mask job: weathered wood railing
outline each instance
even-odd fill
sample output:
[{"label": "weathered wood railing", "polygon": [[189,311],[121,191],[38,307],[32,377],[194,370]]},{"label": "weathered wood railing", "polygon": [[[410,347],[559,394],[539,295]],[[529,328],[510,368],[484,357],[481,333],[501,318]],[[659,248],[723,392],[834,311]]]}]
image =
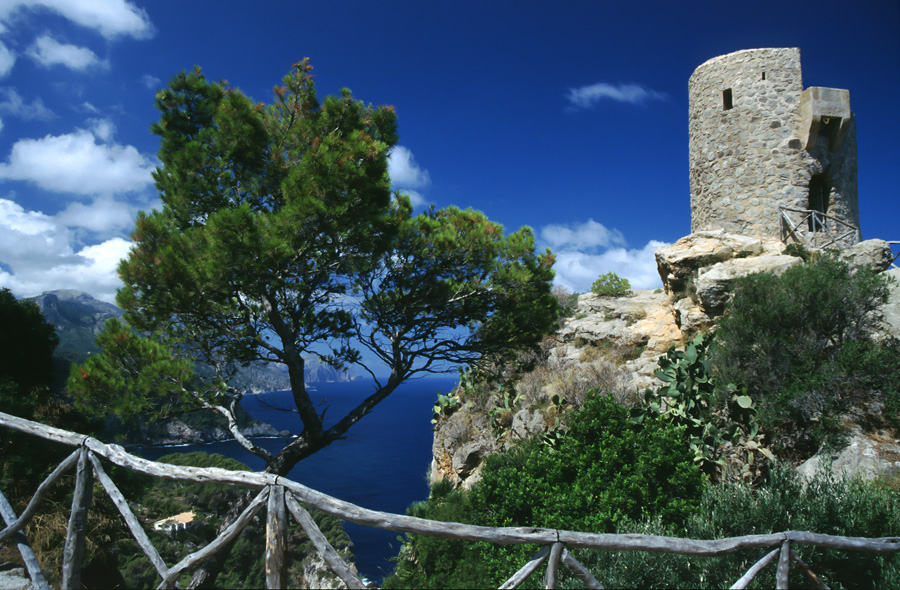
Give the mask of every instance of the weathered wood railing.
[{"label": "weathered wood railing", "polygon": [[[774,547],[731,587],[744,589],[766,565],[777,558],[776,587],[787,588],[789,566],[793,564],[820,588],[826,587],[792,549],[793,545],[810,545],[842,550],[881,553],[900,553],[900,537],[876,538],[845,537],[794,531],[711,540],[699,540],[636,534],[604,534],[524,527],[487,527],[435,521],[365,509],[309,488],[286,478],[264,473],[231,471],[217,468],[182,467],[154,462],[129,454],[117,445],[108,445],[90,437],[37,423],[0,412],[0,425],[78,448],[40,484],[28,505],[18,518],[0,491],[0,511],[7,527],[0,531],[0,542],[15,537],[33,584],[40,589],[48,588],[38,563],[21,532],[51,488],[69,469],[77,468],[75,491],[65,544],[62,577],[63,589],[78,588],[87,514],[95,476],[121,514],[133,537],[161,577],[159,588],[173,588],[179,576],[211,557],[243,530],[263,507],[267,507],[265,562],[267,588],[282,588],[286,583],[284,568],[286,513],[290,512],[328,565],[351,588],[365,588],[360,579],[327,541],[303,505],[310,506],[357,524],[406,533],[500,544],[539,544],[545,547],[500,587],[515,589],[546,561],[545,588],[555,588],[560,561],[589,588],[603,588],[591,573],[569,554],[566,548],[588,548],[613,551],[641,551],[703,556],[715,556],[753,548]],[[107,475],[98,457],[140,473],[170,479],[219,484],[260,490],[236,521],[206,546],[171,566],[164,562],[118,488]]]},{"label": "weathered wood railing", "polygon": [[[781,240],[785,242],[792,239],[814,248],[843,247],[845,242],[854,243],[858,242],[861,236],[859,227],[853,225],[820,211],[779,206],[781,233]],[[800,216],[796,221],[792,219],[791,212]],[[843,232],[836,236],[832,234],[832,230],[836,233]],[[808,229],[801,229],[805,224]]]}]

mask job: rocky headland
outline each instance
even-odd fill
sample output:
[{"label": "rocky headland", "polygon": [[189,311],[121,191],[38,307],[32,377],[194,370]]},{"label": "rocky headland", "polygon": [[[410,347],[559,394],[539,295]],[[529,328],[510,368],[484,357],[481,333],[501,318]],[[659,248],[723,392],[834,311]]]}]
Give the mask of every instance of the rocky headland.
[{"label": "rocky headland", "polygon": [[[602,297],[589,293],[580,295],[573,313],[566,318],[556,334],[547,338],[533,368],[518,375],[510,391],[488,395],[462,383],[454,394],[457,401],[450,411],[437,413],[430,478],[431,483],[446,479],[465,489],[478,481],[483,458],[531,436],[551,436],[564,412],[579,407],[587,390],[599,386],[624,401],[634,400],[644,389],[662,385],[654,375],[659,357],[671,347],[679,348],[698,331],[712,330],[731,298],[734,279],[763,270],[778,273],[804,261],[796,251],[777,241],[765,241],[716,230],[690,234],[672,245],[659,248],[655,254],[664,289],[634,290],[626,297]],[[809,460],[806,471],[827,460],[845,471],[871,476],[888,472],[900,472],[900,443],[896,433],[850,426],[845,449],[824,451]],[[871,239],[840,252],[851,266],[871,265],[895,278],[889,302],[879,310],[880,328],[872,338],[900,337],[900,269],[891,266],[892,254],[887,242]],[[848,417],[855,425],[866,421],[866,416]]]}]

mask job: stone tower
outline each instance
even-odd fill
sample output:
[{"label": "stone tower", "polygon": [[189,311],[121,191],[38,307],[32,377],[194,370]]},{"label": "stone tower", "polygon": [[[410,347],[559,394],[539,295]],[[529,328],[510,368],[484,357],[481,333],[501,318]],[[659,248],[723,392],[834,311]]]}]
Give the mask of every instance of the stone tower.
[{"label": "stone tower", "polygon": [[[813,87],[803,90],[800,55],[798,48],[749,49],[714,58],[697,67],[689,81],[689,147],[692,232],[718,229],[747,236],[793,240],[832,236],[844,247],[860,241],[860,234],[840,222],[859,228],[855,123],[847,90]],[[780,207],[816,211],[829,217],[785,211],[793,226],[784,223]],[[783,233],[793,227],[794,235]]]}]

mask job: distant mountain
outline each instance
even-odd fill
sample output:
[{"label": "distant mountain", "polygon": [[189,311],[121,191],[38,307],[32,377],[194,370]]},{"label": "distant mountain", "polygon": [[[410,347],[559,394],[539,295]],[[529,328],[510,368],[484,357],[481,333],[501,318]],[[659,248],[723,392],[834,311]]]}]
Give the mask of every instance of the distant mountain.
[{"label": "distant mountain", "polygon": [[[41,309],[47,321],[56,327],[60,342],[55,355],[62,366],[66,366],[70,363],[83,363],[90,355],[100,352],[95,340],[96,336],[109,319],[122,317],[123,311],[114,305],[96,299],[89,294],[73,290],[57,290],[46,292],[32,299]],[[253,365],[242,369],[237,378],[238,384],[255,393],[268,391],[290,389],[290,384],[287,370],[282,365]],[[320,361],[317,357],[311,355],[306,358],[305,379],[307,383],[346,382],[355,378],[349,371],[338,371]]]},{"label": "distant mountain", "polygon": [[60,342],[55,355],[70,362],[81,363],[90,355],[100,351],[94,339],[108,319],[122,317],[123,311],[114,305],[98,300],[86,293],[73,290],[57,290],[44,293],[32,299],[42,311],[46,320],[56,327]]}]

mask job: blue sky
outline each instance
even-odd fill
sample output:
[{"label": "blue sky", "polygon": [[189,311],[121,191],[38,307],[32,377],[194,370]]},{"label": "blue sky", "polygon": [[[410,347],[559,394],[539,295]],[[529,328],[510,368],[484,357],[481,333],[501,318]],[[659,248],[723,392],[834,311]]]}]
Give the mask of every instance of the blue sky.
[{"label": "blue sky", "polygon": [[310,57],[321,96],[348,86],[361,101],[396,106],[401,140],[391,159],[394,186],[412,193],[418,203],[478,208],[510,230],[532,226],[542,245],[558,253],[557,280],[572,289],[586,290],[597,275],[613,270],[639,287],[659,286],[652,250],[690,233],[686,81],[697,66],[714,56],[752,47],[801,47],[805,86],[848,88],[858,127],[861,226],[865,238],[900,239],[900,203],[897,176],[900,153],[900,4],[895,0],[848,2],[455,2],[270,2],[78,0],[0,0],[0,284],[22,297],[60,288],[80,289],[111,301],[118,286],[114,265],[126,252],[135,214],[158,203],[150,177],[159,143],[148,129],[157,116],[152,104],[155,91],[177,72],[199,64],[210,79],[225,79],[258,101],[270,102],[271,90],[297,59]]}]

